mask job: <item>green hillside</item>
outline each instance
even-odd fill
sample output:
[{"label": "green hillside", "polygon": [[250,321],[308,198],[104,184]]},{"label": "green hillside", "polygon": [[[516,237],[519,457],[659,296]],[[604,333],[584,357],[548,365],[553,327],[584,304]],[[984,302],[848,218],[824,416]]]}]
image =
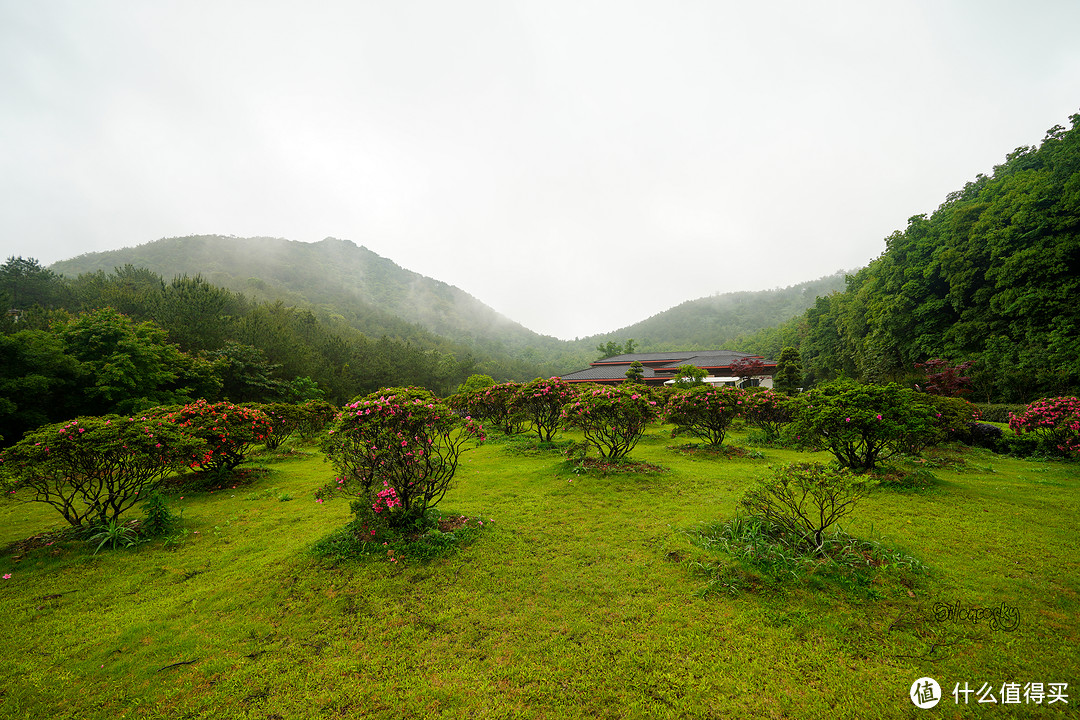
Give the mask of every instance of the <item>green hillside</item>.
[{"label": "green hillside", "polygon": [[981,175],[950,195],[934,213],[912,216],[906,229],[892,234],[882,255],[848,278],[846,291],[818,299],[812,308],[780,329],[760,333],[746,344],[765,353],[786,343],[799,346],[810,383],[844,374],[866,380],[911,379],[915,364],[932,358],[971,363],[974,398],[986,401],[1025,402],[1040,396],[1072,395],[1080,391],[1080,197],[1080,114],[1075,114],[1069,130],[1059,125],[1050,129],[1039,146],[1017,148],[989,176]]},{"label": "green hillside", "polygon": [[350,241],[329,238],[313,244],[268,237],[194,236],[158,240],[132,248],[88,254],[54,264],[50,269],[70,277],[98,270],[108,271],[128,264],[150,270],[168,279],[177,276],[198,274],[211,283],[257,298],[281,300],[289,304],[325,306],[352,313],[361,323],[360,329],[375,336],[387,331],[399,335],[407,333],[400,328],[401,320],[448,339],[482,344],[493,340],[513,346],[525,344],[550,344],[556,340],[543,337],[500,315],[463,290],[397,266],[394,262]]},{"label": "green hillside", "polygon": [[845,273],[841,271],[818,279],[783,288],[750,292],[721,293],[683,303],[623,329],[587,339],[592,345],[610,340],[618,342],[620,338],[634,338],[639,352],[668,350],[677,348],[686,350],[728,348],[741,343],[742,338],[766,328],[779,326],[813,306],[818,297],[826,296],[845,287]]}]

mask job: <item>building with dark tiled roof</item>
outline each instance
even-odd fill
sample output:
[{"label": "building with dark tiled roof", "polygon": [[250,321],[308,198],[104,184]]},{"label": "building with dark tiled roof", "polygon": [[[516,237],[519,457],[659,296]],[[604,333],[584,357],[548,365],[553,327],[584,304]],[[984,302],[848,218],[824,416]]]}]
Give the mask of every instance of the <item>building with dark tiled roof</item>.
[{"label": "building with dark tiled roof", "polygon": [[706,383],[737,385],[741,379],[732,373],[732,364],[747,360],[761,361],[761,368],[754,378],[743,382],[742,386],[756,385],[772,387],[772,377],[776,371],[776,362],[757,355],[727,350],[710,351],[682,351],[624,354],[592,362],[588,368],[560,376],[564,381],[575,383],[619,384],[626,381],[626,373],[634,361],[640,362],[643,367],[643,382],[647,385],[673,384],[677,379],[674,374],[679,366],[690,365],[704,369],[709,374],[705,379]]}]

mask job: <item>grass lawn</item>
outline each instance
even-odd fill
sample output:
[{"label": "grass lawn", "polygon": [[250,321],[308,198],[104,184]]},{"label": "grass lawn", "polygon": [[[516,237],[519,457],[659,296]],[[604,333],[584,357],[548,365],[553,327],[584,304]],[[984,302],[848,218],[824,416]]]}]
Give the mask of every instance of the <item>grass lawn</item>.
[{"label": "grass lawn", "polygon": [[[45,505],[0,503],[0,584],[0,717],[5,718],[503,718],[741,718],[1076,717],[1080,702],[1080,466],[1074,463],[1021,461],[978,450],[953,449],[928,464],[941,483],[924,491],[875,490],[861,502],[845,529],[858,537],[899,545],[927,567],[917,575],[883,568],[869,581],[783,583],[751,576],[741,591],[703,594],[706,567],[730,567],[733,559],[693,543],[693,529],[733,515],[739,498],[772,464],[829,457],[754,447],[756,457],[732,458],[676,449],[665,428],[653,428],[630,456],[664,469],[636,474],[576,474],[561,454],[499,439],[465,454],[457,481],[439,509],[485,520],[479,539],[456,555],[427,563],[331,560],[311,555],[310,547],[350,519],[347,499],[317,504],[311,494],[334,473],[313,448],[256,458],[255,472],[212,493],[175,491],[168,496],[187,533],[166,546],[162,541],[98,554],[75,540],[8,545],[60,527],[63,520]],[[1002,683],[1067,683],[1068,702],[1003,704]],[[945,696],[936,708],[920,711],[907,696],[913,682],[924,675],[937,679]],[[992,628],[988,617],[972,620],[975,608],[1003,608],[1019,617],[1016,629]],[[979,692],[953,699],[955,684],[978,691],[988,683],[998,704],[979,703]]]}]

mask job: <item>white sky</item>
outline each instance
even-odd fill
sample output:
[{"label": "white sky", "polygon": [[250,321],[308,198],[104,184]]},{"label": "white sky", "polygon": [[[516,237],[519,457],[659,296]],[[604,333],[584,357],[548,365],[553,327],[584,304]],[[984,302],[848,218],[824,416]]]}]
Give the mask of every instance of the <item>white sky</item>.
[{"label": "white sky", "polygon": [[331,236],[351,240],[415,271],[458,286],[535,331],[569,339],[623,327],[684,301],[720,292],[781,287],[865,264],[884,250],[884,238],[1023,146],[1040,143],[1046,130],[1080,110],[1080,3],[1075,0],[841,0],[459,1],[0,0],[0,254],[34,257],[46,264],[80,254],[191,234],[283,237],[308,242]]}]

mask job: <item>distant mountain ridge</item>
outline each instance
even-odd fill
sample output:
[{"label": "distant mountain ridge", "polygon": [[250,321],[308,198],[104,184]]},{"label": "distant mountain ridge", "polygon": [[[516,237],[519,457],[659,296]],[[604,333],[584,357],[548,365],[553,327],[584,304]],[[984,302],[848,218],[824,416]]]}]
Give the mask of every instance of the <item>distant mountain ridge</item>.
[{"label": "distant mountain ridge", "polygon": [[555,374],[576,370],[594,359],[597,342],[635,338],[640,351],[721,349],[760,329],[778,326],[811,307],[818,297],[844,288],[842,273],[782,289],[720,294],[686,302],[620,330],[568,342],[534,332],[500,314],[462,289],[406,269],[352,241],[329,238],[312,244],[279,238],[203,235],[158,240],[130,248],[86,254],[50,265],[52,271],[69,276],[101,271],[107,273],[126,265],[145,268],[165,278],[201,275],[206,281],[258,299],[318,309],[329,315],[338,314],[363,333],[373,336],[388,335],[425,344],[439,338],[464,346],[481,356],[513,358],[543,373]]},{"label": "distant mountain ridge", "polygon": [[742,338],[762,330],[777,326],[801,314],[814,305],[816,299],[845,289],[847,273],[842,270],[820,278],[787,287],[768,290],[721,293],[685,302],[620,330],[590,338],[590,342],[634,338],[639,351],[698,350],[726,348]]},{"label": "distant mountain ridge", "polygon": [[502,315],[459,288],[400,267],[396,263],[350,241],[331,238],[312,243],[265,237],[245,238],[212,235],[162,239],[131,248],[87,254],[51,265],[53,271],[70,276],[100,270],[107,272],[126,264],[147,268],[167,279],[178,275],[199,275],[214,284],[258,297],[298,301],[318,305],[340,305],[343,299],[350,299],[418,325],[446,338],[521,343],[542,343],[544,338]]}]

